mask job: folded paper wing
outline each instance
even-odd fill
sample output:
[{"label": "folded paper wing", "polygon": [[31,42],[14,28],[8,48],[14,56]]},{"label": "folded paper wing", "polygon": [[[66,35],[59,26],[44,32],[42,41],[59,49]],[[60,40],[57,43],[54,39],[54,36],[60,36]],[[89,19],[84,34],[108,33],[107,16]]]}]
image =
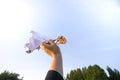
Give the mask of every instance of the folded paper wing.
[{"label": "folded paper wing", "polygon": [[40,47],[39,47],[41,43],[47,40],[48,39],[43,38],[40,34],[34,31],[31,31],[32,35],[33,36],[29,38],[29,43],[27,43],[25,44],[25,48],[29,49],[25,52],[30,53],[32,52],[36,49],[38,49],[39,51]]}]

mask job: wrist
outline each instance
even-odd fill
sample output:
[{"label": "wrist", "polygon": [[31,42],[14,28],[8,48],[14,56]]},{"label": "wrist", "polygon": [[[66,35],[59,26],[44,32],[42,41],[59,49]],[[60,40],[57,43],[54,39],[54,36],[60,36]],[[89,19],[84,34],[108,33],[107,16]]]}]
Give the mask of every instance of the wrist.
[{"label": "wrist", "polygon": [[54,59],[62,59],[62,57],[61,52],[57,52],[59,53],[55,53],[52,57]]}]

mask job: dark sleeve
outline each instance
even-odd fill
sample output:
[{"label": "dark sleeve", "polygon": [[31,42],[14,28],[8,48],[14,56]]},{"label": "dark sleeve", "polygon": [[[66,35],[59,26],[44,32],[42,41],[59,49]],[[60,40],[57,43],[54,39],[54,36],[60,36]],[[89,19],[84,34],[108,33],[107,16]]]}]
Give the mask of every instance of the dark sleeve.
[{"label": "dark sleeve", "polygon": [[64,80],[62,76],[56,71],[52,70],[49,70],[45,79],[46,80]]}]

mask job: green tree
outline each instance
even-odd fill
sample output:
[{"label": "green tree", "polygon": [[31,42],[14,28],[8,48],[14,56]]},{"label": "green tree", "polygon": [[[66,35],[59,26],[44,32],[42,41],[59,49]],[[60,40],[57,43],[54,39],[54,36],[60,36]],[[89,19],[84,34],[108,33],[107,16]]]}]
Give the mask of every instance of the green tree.
[{"label": "green tree", "polygon": [[71,70],[69,74],[67,74],[66,80],[108,80],[108,78],[104,70],[97,65],[91,66],[90,64],[90,66],[82,68],[82,70],[78,68],[79,69],[74,70]]},{"label": "green tree", "polygon": [[120,72],[119,71],[115,69],[113,70],[109,67],[107,67],[107,70],[109,74],[109,80],[120,80]]},{"label": "green tree", "polygon": [[1,73],[0,76],[0,80],[24,80],[22,78],[18,78],[19,76],[19,74],[15,73],[10,73],[9,71],[5,71]]},{"label": "green tree", "polygon": [[97,65],[92,66],[90,65],[87,69],[86,67],[82,69],[82,73],[85,80],[108,80],[108,78],[104,70]]},{"label": "green tree", "polygon": [[78,68],[77,70],[71,70],[69,74],[67,74],[67,76],[65,80],[85,80],[83,78],[81,69]]}]

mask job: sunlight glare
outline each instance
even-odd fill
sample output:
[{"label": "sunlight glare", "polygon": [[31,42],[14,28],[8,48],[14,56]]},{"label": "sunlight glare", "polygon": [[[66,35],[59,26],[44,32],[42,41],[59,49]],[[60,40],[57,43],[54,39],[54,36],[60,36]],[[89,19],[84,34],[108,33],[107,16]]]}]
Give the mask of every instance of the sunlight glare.
[{"label": "sunlight glare", "polygon": [[31,18],[30,10],[27,4],[24,4],[26,3],[18,0],[1,0],[0,3],[0,39],[4,40],[8,39],[17,38],[26,30],[28,25],[29,25]]}]

